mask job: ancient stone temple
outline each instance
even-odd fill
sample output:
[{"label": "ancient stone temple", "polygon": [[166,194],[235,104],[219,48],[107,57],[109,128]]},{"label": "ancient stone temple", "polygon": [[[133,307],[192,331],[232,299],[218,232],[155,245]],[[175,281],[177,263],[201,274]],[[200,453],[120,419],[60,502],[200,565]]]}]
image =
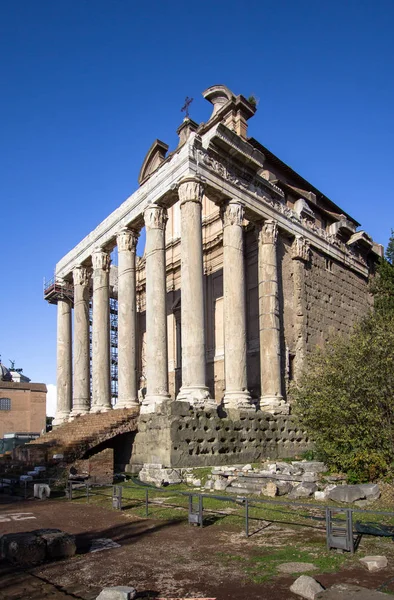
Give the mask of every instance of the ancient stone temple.
[{"label": "ancient stone temple", "polygon": [[[255,102],[233,94],[226,86],[216,85],[202,93],[214,108],[207,122],[199,125],[187,116],[178,129],[179,145],[169,153],[167,144],[156,139],[142,163],[138,189],[56,264],[56,279],[46,290],[46,300],[57,303],[58,320],[57,361],[57,424],[80,415],[122,408],[140,407],[139,425],[132,456],[133,463],[193,464],[253,460],[269,446],[270,454],[289,455],[306,446],[305,432],[297,431],[291,419],[289,384],[300,376],[308,353],[334,333],[348,331],[369,308],[368,282],[382,248],[366,234],[355,220],[248,134],[248,122],[256,110]],[[117,303],[117,402],[111,401],[111,301]],[[136,257],[136,243],[143,227],[146,237],[144,256]],[[116,245],[118,252],[118,269],[111,269],[110,255]]]}]

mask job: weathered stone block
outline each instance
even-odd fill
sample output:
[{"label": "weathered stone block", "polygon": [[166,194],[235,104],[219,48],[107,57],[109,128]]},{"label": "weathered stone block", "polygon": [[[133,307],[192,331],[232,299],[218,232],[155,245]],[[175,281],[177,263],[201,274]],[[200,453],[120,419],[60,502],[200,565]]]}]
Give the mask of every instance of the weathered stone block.
[{"label": "weathered stone block", "polygon": [[365,493],[359,485],[339,485],[330,491],[328,497],[332,500],[337,502],[348,503],[352,503],[358,500],[365,498]]},{"label": "weathered stone block", "polygon": [[316,600],[318,594],[324,591],[324,588],[316,580],[311,577],[305,575],[301,575],[291,586],[290,589],[293,593],[298,595],[307,600]]},{"label": "weathered stone block", "polygon": [[2,536],[1,545],[2,558],[3,558],[9,562],[23,566],[32,566],[40,564],[45,561],[46,555],[46,545],[44,540],[33,533],[27,533],[7,534]]},{"label": "weathered stone block", "polygon": [[315,491],[317,490],[317,488],[316,484],[312,483],[302,483],[297,485],[293,488],[289,494],[289,498],[297,499],[300,498],[308,497],[312,496]]},{"label": "weathered stone block", "polygon": [[103,589],[99,595],[96,600],[132,600],[136,597],[137,593],[135,588],[127,586],[116,586],[112,587],[107,587]]},{"label": "weathered stone block", "polygon": [[75,555],[76,549],[75,536],[69,534],[64,532],[57,532],[53,533],[46,533],[41,535],[41,538],[46,542],[46,551],[47,559],[54,560],[69,558]]},{"label": "weathered stone block", "polygon": [[366,566],[369,571],[378,571],[387,567],[388,563],[387,557],[383,556],[367,556],[365,557],[360,559],[360,562],[365,566]]}]

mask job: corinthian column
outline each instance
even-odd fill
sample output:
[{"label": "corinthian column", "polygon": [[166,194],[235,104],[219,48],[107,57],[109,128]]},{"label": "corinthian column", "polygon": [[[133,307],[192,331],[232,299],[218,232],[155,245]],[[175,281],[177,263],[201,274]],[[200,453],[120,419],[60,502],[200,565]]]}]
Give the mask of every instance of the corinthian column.
[{"label": "corinthian column", "polygon": [[309,262],[310,254],[310,248],[309,243],[302,235],[297,235],[292,244],[293,274],[295,308],[295,320],[294,324],[295,332],[294,381],[298,381],[302,372],[306,356],[307,316],[305,285],[305,265]]},{"label": "corinthian column", "polygon": [[91,412],[103,412],[111,409],[110,366],[110,331],[109,308],[109,280],[110,258],[109,253],[99,247],[92,253],[93,275],[93,315],[92,338],[92,399]]},{"label": "corinthian column", "polygon": [[68,420],[71,411],[72,395],[72,337],[71,314],[71,303],[67,298],[58,299],[57,306],[57,399],[56,414],[53,425],[59,425]]},{"label": "corinthian column", "polygon": [[114,408],[125,408],[138,407],[137,391],[136,320],[136,276],[135,265],[138,234],[126,228],[121,230],[117,236],[118,258],[118,400]]},{"label": "corinthian column", "polygon": [[261,227],[259,234],[258,268],[259,274],[259,313],[260,347],[261,391],[260,406],[262,410],[274,414],[285,414],[289,412],[288,406],[283,399],[281,387],[280,323],[279,314],[277,256],[277,223],[272,220],[267,220]]},{"label": "corinthian column", "polygon": [[156,205],[152,204],[145,209],[144,216],[146,231],[146,243],[145,250],[146,264],[145,268],[146,274],[146,368],[147,392],[141,407],[141,413],[155,412],[157,406],[170,397],[168,390],[168,360],[167,335],[166,286],[165,227],[167,219],[167,210]]},{"label": "corinthian column", "polygon": [[253,408],[250,394],[247,388],[246,339],[245,275],[242,225],[244,214],[244,207],[238,202],[232,199],[224,208],[222,212],[223,226],[223,246],[224,320],[225,377],[224,407],[228,408],[245,409]]},{"label": "corinthian column", "polygon": [[86,267],[78,266],[73,270],[74,290],[74,336],[73,369],[74,373],[73,386],[73,408],[71,414],[72,417],[79,415],[88,413],[90,408],[90,363],[89,340],[89,301],[90,297],[89,284],[90,280],[89,275],[89,271]]},{"label": "corinthian column", "polygon": [[215,404],[210,398],[209,391],[206,385],[205,332],[204,305],[202,228],[202,207],[203,187],[201,182],[191,177],[181,181],[178,189],[181,206],[181,331],[182,353],[182,384],[177,400],[187,400],[191,405],[200,405]]}]

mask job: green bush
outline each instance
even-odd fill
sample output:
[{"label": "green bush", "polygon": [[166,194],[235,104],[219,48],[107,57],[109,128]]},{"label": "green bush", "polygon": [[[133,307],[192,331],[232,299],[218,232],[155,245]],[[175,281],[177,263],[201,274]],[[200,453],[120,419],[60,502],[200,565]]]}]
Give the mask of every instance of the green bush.
[{"label": "green bush", "polygon": [[349,337],[337,338],[310,358],[307,371],[294,392],[295,400],[294,411],[303,428],[308,431],[315,443],[316,449],[322,456],[330,468],[347,473],[350,481],[371,481],[387,474],[394,457],[394,316],[392,311],[384,311],[371,315],[358,325]]}]

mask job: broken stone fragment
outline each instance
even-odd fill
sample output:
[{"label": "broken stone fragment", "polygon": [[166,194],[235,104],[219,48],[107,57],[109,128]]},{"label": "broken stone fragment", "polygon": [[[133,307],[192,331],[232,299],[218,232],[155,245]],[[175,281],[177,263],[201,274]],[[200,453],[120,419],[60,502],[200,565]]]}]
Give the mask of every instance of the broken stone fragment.
[{"label": "broken stone fragment", "polygon": [[293,462],[291,464],[295,467],[304,471],[319,473],[321,473],[327,471],[327,467],[323,462],[317,461],[291,461]]},{"label": "broken stone fragment", "polygon": [[316,596],[315,600],[382,600],[387,599],[387,595],[381,592],[356,585],[348,584],[335,584],[323,592],[321,592]]},{"label": "broken stone fragment", "polygon": [[367,556],[365,557],[360,559],[360,562],[365,566],[366,566],[369,571],[378,571],[387,567],[388,563],[387,558],[384,556]]},{"label": "broken stone fragment", "polygon": [[127,586],[116,586],[112,587],[108,587],[104,588],[96,599],[97,600],[132,600],[136,597],[137,593],[134,587]]},{"label": "broken stone fragment", "polygon": [[288,481],[277,481],[276,483],[279,497],[280,496],[285,495],[290,493],[293,487],[293,485]]},{"label": "broken stone fragment", "polygon": [[378,498],[380,494],[379,487],[375,484],[366,484],[364,485],[341,485],[337,486],[332,490],[330,491],[329,496],[330,499],[338,502],[348,503],[352,503],[358,500],[367,498],[372,500]]},{"label": "broken stone fragment", "polygon": [[312,496],[317,489],[316,483],[310,483],[306,482],[295,486],[289,494],[289,498],[295,499],[308,497]]},{"label": "broken stone fragment", "polygon": [[302,575],[290,586],[290,591],[299,596],[307,600],[316,600],[317,594],[318,594],[324,591],[324,589],[316,580],[309,576]]},{"label": "broken stone fragment", "polygon": [[273,482],[268,482],[262,486],[261,489],[261,493],[265,496],[271,497],[275,497],[278,493],[278,489],[277,485]]}]

